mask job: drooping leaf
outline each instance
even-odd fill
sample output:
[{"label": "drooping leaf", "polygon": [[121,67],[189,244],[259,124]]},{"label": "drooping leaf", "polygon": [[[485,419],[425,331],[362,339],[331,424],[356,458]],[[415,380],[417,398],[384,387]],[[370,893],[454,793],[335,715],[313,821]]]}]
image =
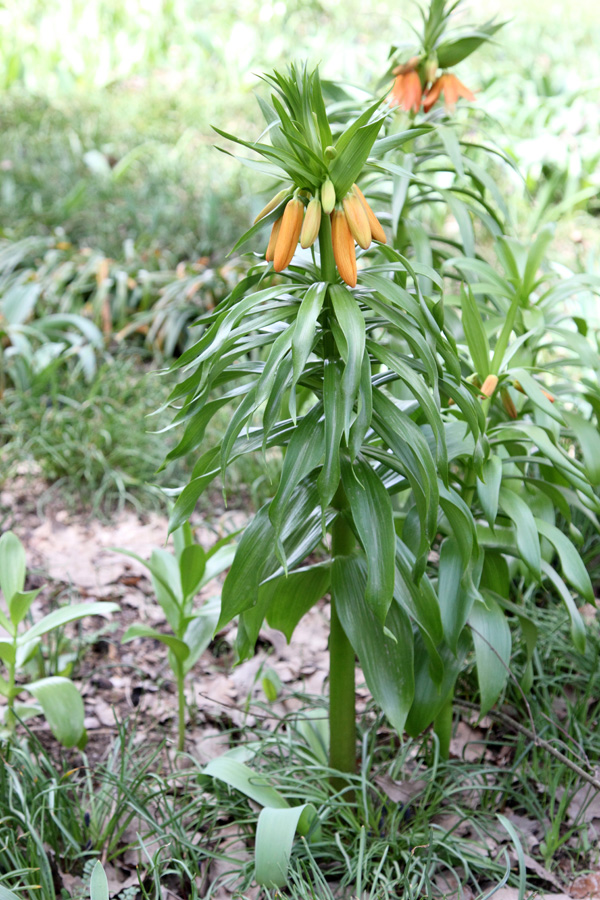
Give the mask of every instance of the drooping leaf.
[{"label": "drooping leaf", "polygon": [[332,569],[332,594],[341,624],[357,654],[365,679],[373,697],[388,718],[392,726],[401,734],[414,696],[413,659],[413,631],[407,615],[397,603],[392,603],[383,624],[364,600],[367,583],[366,566],[363,560],[354,556],[335,559]]},{"label": "drooping leaf", "polygon": [[367,582],[364,600],[381,623],[385,623],[394,592],[395,570],[395,550],[396,538],[390,497],[380,479],[365,459],[359,455],[352,464],[345,456],[342,461],[342,482],[354,524],[365,552],[367,563]]},{"label": "drooping leaf", "polygon": [[287,882],[287,875],[294,837],[296,833],[303,835],[310,834],[311,830],[316,831],[318,827],[318,816],[313,804],[303,804],[295,807],[286,809],[267,807],[262,810],[258,818],[255,859],[255,877],[257,884],[270,888],[284,887]]},{"label": "drooping leaf", "polygon": [[474,642],[480,698],[481,715],[485,714],[495,703],[504,689],[510,672],[511,636],[509,627],[502,609],[489,595],[485,602],[476,599],[471,609],[469,620]]}]

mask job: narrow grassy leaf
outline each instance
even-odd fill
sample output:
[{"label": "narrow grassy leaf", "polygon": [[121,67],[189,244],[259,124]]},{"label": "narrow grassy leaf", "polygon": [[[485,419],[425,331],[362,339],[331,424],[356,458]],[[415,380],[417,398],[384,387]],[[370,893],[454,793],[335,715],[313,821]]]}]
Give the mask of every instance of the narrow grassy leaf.
[{"label": "narrow grassy leaf", "polygon": [[591,422],[578,413],[571,411],[564,411],[563,416],[566,424],[573,432],[581,448],[584,462],[590,479],[595,486],[600,485],[600,433],[597,427]]}]

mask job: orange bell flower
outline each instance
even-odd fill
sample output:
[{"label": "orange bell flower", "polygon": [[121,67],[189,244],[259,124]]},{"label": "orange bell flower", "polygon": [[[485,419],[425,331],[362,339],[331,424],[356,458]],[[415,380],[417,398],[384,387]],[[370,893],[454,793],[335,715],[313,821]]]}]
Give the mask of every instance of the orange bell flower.
[{"label": "orange bell flower", "polygon": [[423,103],[425,112],[429,112],[432,107],[438,100],[443,91],[445,104],[446,108],[453,111],[456,105],[458,98],[462,97],[469,101],[475,101],[475,96],[453,73],[444,73],[437,79],[425,94]]},{"label": "orange bell flower", "polygon": [[416,113],[420,108],[423,92],[421,80],[417,72],[413,69],[406,71],[402,71],[407,67],[401,66],[393,71],[396,76],[392,90],[391,97],[391,102],[408,112],[412,110]]}]

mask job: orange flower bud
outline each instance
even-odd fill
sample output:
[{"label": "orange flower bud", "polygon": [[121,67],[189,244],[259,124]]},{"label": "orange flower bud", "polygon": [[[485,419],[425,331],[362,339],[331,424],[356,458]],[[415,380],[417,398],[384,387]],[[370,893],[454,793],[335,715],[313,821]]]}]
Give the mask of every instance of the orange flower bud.
[{"label": "orange flower bud", "polygon": [[283,200],[287,196],[291,193],[289,189],[283,189],[276,194],[259,213],[254,220],[254,224],[255,224],[265,217],[277,207]]},{"label": "orange flower bud", "polygon": [[299,239],[304,217],[304,206],[301,200],[293,197],[286,205],[275,247],[273,264],[275,271],[280,272],[288,266],[292,259]]},{"label": "orange flower bud", "polygon": [[494,392],[497,386],[498,382],[498,377],[494,374],[489,374],[485,379],[481,388],[481,392],[486,398],[490,398]]},{"label": "orange flower bud", "polygon": [[515,419],[518,417],[518,413],[513,401],[507,389],[503,389],[501,392],[501,396],[502,404],[506,412],[510,418]]},{"label": "orange flower bud", "polygon": [[354,191],[350,191],[343,199],[343,207],[347,222],[354,239],[362,249],[368,249],[371,243],[372,238],[370,225],[366,211],[358,195]]},{"label": "orange flower bud", "polygon": [[321,190],[321,201],[322,209],[325,214],[330,214],[334,210],[336,199],[335,189],[331,181],[328,177],[323,183]]},{"label": "orange flower bud", "polygon": [[306,212],[300,236],[300,243],[302,248],[305,249],[313,245],[318,235],[321,221],[321,203],[317,198],[313,198],[309,203]]},{"label": "orange flower bud", "polygon": [[343,210],[337,208],[332,215],[332,238],[334,257],[341,278],[351,287],[355,287],[357,280],[357,272],[354,240],[351,233]]},{"label": "orange flower bud", "polygon": [[373,212],[369,204],[357,184],[353,184],[353,189],[359,198],[364,207],[368,220],[371,232],[372,238],[377,241],[384,244],[387,243],[387,238],[381,224]]},{"label": "orange flower bud", "polygon": [[282,215],[273,224],[271,233],[265,256],[265,258],[268,262],[272,262],[274,258],[274,253],[277,240],[283,219]]}]

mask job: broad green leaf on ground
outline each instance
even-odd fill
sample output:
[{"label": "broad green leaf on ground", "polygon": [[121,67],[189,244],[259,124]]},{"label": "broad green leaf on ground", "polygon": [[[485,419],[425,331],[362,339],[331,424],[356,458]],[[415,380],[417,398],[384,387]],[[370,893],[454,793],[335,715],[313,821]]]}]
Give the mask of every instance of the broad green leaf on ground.
[{"label": "broad green leaf on ground", "polygon": [[289,809],[273,808],[264,808],[259,815],[257,827],[255,857],[255,879],[258,884],[270,888],[284,887],[287,881],[287,873],[295,834],[310,835],[311,830],[316,838],[318,831],[318,816],[313,804],[303,804]]},{"label": "broad green leaf on ground", "polygon": [[289,808],[289,803],[269,782],[265,777],[260,775],[244,764],[226,756],[222,756],[212,760],[204,768],[202,774],[221,780],[231,787],[239,791],[261,806],[283,809]]}]

